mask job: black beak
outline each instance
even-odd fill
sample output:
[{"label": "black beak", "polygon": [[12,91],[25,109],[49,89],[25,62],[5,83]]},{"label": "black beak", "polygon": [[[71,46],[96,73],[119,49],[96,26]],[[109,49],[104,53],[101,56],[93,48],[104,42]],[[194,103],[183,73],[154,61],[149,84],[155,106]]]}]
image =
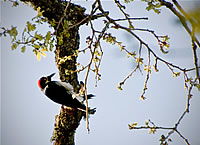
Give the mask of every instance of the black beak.
[{"label": "black beak", "polygon": [[48,76],[47,77],[48,81],[51,81],[51,78],[57,73],[54,73]]}]

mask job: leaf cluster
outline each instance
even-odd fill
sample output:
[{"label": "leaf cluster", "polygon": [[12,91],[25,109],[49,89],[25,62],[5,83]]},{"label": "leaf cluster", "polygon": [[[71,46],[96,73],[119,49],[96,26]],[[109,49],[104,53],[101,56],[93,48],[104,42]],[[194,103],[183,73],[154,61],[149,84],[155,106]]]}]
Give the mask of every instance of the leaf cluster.
[{"label": "leaf cluster", "polygon": [[161,10],[160,8],[161,6],[160,2],[157,0],[140,0],[146,2],[147,4],[146,10],[148,11],[153,10],[156,14],[160,14]]},{"label": "leaf cluster", "polygon": [[42,55],[44,57],[46,56],[45,52],[50,51],[52,51],[55,44],[55,40],[56,40],[51,32],[51,31],[46,32],[46,34],[44,35],[40,34],[36,29],[36,24],[32,24],[32,23],[28,21],[26,26],[22,34],[22,40],[20,41],[21,40],[16,41],[15,45],[23,45],[21,49],[22,49],[22,52],[25,52],[26,46],[30,46],[33,47],[33,51],[35,54],[38,60],[39,62],[40,60]]},{"label": "leaf cluster", "polygon": [[0,37],[4,36],[5,38],[7,35],[8,34],[11,38],[13,43],[13,41],[15,41],[18,34],[18,32],[16,28],[17,27],[11,26],[11,28],[9,29],[4,28],[6,27],[0,27],[1,32],[0,33]]},{"label": "leaf cluster", "polygon": [[12,26],[10,29],[7,29],[3,27],[0,27],[0,28],[2,31],[0,34],[0,36],[5,36],[8,34],[11,38],[11,44],[12,42],[11,49],[14,50],[18,48],[16,47],[21,47],[21,52],[23,52],[24,53],[27,48],[28,47],[32,47],[38,61],[40,61],[42,55],[44,57],[46,56],[45,52],[50,51],[52,51],[56,42],[56,40],[54,34],[53,35],[51,31],[46,32],[46,34],[42,34],[37,31],[37,27],[38,28],[40,24],[43,24],[47,22],[47,19],[42,16],[43,10],[41,13],[40,8],[37,8],[38,15],[32,19],[33,22],[28,21],[27,20],[26,25],[22,33],[22,38],[20,39],[16,39],[18,38],[18,34],[17,27]]}]

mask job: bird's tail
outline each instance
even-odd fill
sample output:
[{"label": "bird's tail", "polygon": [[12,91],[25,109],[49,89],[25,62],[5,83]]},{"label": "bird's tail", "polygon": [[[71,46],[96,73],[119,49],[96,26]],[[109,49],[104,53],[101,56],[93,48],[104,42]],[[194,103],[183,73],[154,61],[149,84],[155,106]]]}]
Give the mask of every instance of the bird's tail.
[{"label": "bird's tail", "polygon": [[[91,99],[95,97],[96,96],[92,94],[88,94],[87,97],[87,99]],[[84,100],[86,100],[85,94],[84,96]]]},{"label": "bird's tail", "polygon": [[[89,107],[88,110],[88,117],[90,117],[90,115],[94,115],[96,112],[96,108],[90,109]],[[86,120],[86,110],[84,110],[79,108],[77,109],[83,112],[82,116],[83,114],[83,119]]]}]

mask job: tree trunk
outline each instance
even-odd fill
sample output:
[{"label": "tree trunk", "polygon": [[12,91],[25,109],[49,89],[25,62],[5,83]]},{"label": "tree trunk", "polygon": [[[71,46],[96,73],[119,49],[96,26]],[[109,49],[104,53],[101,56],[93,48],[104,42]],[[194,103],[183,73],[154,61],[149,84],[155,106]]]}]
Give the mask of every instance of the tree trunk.
[{"label": "tree trunk", "polygon": [[[54,26],[57,41],[55,53],[55,57],[56,63],[58,68],[61,81],[67,81],[72,84],[76,92],[78,92],[80,88],[76,71],[76,67],[77,51],[79,48],[79,34],[78,32],[80,24],[79,24],[86,16],[84,13],[85,9],[77,5],[70,3],[62,1],[56,0],[20,0],[26,2],[31,2],[35,9],[40,7],[44,17],[48,18],[48,22]],[[78,127],[83,115],[82,112],[76,109],[67,108],[62,106],[60,112],[60,114],[55,117],[55,126],[51,140],[54,141],[54,145],[74,145],[74,136],[76,128]]]}]

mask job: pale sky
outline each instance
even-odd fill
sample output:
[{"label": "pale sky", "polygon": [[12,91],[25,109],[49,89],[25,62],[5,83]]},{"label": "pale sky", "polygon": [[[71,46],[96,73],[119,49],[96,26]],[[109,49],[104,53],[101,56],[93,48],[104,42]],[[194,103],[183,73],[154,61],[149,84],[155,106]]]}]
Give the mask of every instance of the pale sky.
[{"label": "pale sky", "polygon": [[[102,76],[96,88],[95,83],[94,74],[90,73],[88,84],[88,92],[96,95],[96,98],[89,102],[89,106],[98,108],[96,114],[90,117],[90,134],[87,133],[86,125],[86,121],[82,120],[80,125],[76,132],[75,141],[77,145],[144,145],[156,145],[160,144],[159,139],[162,134],[167,135],[168,131],[159,130],[154,134],[148,134],[148,130],[128,130],[128,123],[138,122],[138,126],[145,125],[145,120],[151,119],[157,126],[173,127],[184,110],[186,105],[186,91],[184,87],[183,75],[177,78],[172,77],[170,70],[165,65],[158,63],[159,72],[152,71],[150,79],[148,83],[148,89],[146,93],[147,100],[143,101],[139,100],[144,85],[145,75],[137,72],[129,79],[123,87],[123,92],[117,89],[118,83],[122,81],[132,70],[135,63],[133,59],[129,58],[116,46],[102,43],[104,53],[100,72]],[[37,85],[37,81],[41,76],[50,74],[56,72],[55,80],[59,80],[58,71],[55,64],[54,52],[47,53],[47,57],[38,62],[31,48],[27,48],[26,53],[21,53],[20,47],[13,52],[10,48],[11,45],[9,37],[2,37],[1,40],[1,136],[1,145],[51,145],[50,141],[53,131],[55,115],[59,114],[60,105],[56,104],[47,98],[40,90]],[[160,15],[146,11],[144,3],[136,1],[127,6],[126,10],[133,17],[148,17],[149,21],[134,21],[133,25],[139,28],[148,28],[154,30],[159,35],[169,35],[170,39],[170,44],[169,53],[166,55],[161,54],[154,38],[150,35],[146,33],[136,33],[146,42],[160,55],[168,61],[183,67],[192,67],[193,60],[190,40],[185,30],[176,23],[176,18],[164,7]],[[199,124],[200,120],[199,108],[200,100],[200,93],[194,88],[190,109],[190,113],[183,119],[179,128],[180,132],[187,138],[192,145],[200,145],[199,132],[200,128]],[[10,28],[11,25],[16,26],[21,33],[27,21],[30,21],[37,14],[32,8],[22,4],[16,8],[12,8],[10,2],[1,2],[1,25]],[[129,50],[134,50],[138,51],[138,42],[123,31],[110,31],[121,41],[126,45]],[[121,15],[114,4],[110,1],[103,4],[105,10],[110,10],[110,16],[118,19]],[[86,48],[85,39],[90,33],[89,28],[83,25],[80,29],[81,43],[80,48]],[[181,145],[186,144],[175,132],[171,137],[172,141],[171,145]],[[181,3],[190,10],[196,5],[200,5],[200,3],[187,1]],[[88,54],[79,56],[79,63],[87,64],[89,55]],[[77,3],[87,8],[87,12],[90,12],[91,2],[89,1],[78,2]],[[102,19],[94,23],[97,30],[102,23]],[[50,29],[46,25],[39,29],[44,33]],[[79,80],[84,80],[85,72],[79,74]],[[142,52],[143,57],[146,57],[146,51],[144,48]]]}]

